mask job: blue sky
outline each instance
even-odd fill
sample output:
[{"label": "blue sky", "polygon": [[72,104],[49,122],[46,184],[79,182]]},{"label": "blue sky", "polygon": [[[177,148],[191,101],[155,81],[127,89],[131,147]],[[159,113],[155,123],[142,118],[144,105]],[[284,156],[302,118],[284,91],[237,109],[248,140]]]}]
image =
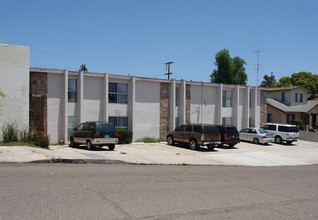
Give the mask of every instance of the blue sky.
[{"label": "blue sky", "polygon": [[216,53],[225,48],[229,50],[232,57],[238,56],[246,61],[246,72],[248,76],[248,85],[255,86],[257,81],[257,58],[255,50],[261,50],[259,58],[260,68],[258,80],[260,85],[264,75],[273,72],[277,80],[281,77],[290,75],[295,72],[306,71],[318,74],[318,0],[225,0],[221,1],[205,0],[108,0],[101,1],[93,0],[88,1],[58,0],[44,1],[26,0],[1,0],[0,28],[0,43],[26,46],[30,47],[30,67],[36,67],[78,70],[81,64],[85,64],[90,72],[95,72],[148,77],[165,79],[165,62],[175,62],[171,66],[172,78],[206,82],[210,81],[210,75],[215,67],[214,63]]}]

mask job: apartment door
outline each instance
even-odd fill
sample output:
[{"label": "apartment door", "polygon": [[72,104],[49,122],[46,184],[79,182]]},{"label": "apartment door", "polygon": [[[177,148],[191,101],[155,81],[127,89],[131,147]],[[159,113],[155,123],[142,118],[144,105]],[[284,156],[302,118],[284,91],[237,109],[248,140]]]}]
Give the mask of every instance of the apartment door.
[{"label": "apartment door", "polygon": [[317,114],[311,114],[312,116],[312,127],[313,129],[317,129],[318,128],[317,123]]}]

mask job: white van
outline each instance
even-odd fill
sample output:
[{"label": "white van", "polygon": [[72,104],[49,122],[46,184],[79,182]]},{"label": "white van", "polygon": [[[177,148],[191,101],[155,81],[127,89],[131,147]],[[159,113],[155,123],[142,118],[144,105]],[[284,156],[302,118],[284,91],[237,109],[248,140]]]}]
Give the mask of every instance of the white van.
[{"label": "white van", "polygon": [[287,124],[283,124],[267,123],[262,127],[263,129],[272,133],[273,133],[275,140],[276,143],[281,144],[284,140],[287,144],[291,144],[293,142],[298,140],[299,138],[299,131],[297,127],[298,126]]}]

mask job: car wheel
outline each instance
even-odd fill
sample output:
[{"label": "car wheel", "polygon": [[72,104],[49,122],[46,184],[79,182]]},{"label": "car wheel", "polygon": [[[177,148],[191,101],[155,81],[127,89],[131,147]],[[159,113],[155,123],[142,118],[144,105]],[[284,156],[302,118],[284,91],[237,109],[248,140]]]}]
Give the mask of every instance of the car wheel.
[{"label": "car wheel", "polygon": [[73,137],[72,138],[71,136],[70,141],[69,147],[75,147],[75,145]]},{"label": "car wheel", "polygon": [[254,144],[259,144],[259,140],[256,138],[254,138],[253,141]]},{"label": "car wheel", "polygon": [[109,150],[111,150],[111,151],[115,149],[115,144],[112,144],[108,146]]},{"label": "car wheel", "polygon": [[287,144],[292,144],[293,141],[286,141]]},{"label": "car wheel", "polygon": [[89,140],[86,142],[87,150],[89,150],[93,149],[94,145],[93,146]]},{"label": "car wheel", "polygon": [[171,146],[175,144],[174,140],[172,136],[168,136],[167,141],[168,145],[172,145]]},{"label": "car wheel", "polygon": [[193,150],[197,149],[197,144],[196,140],[191,140],[189,145],[191,150]]},{"label": "car wheel", "polygon": [[209,145],[207,146],[208,150],[213,151],[215,147],[214,145]]},{"label": "car wheel", "polygon": [[275,138],[275,142],[278,144],[281,144],[282,142],[282,138],[280,136],[276,136]]}]

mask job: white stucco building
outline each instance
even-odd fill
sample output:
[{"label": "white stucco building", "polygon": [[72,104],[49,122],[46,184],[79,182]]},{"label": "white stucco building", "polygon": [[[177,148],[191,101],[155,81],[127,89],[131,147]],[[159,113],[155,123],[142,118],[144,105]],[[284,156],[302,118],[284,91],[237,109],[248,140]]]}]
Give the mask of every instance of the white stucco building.
[{"label": "white stucco building", "polygon": [[38,68],[30,68],[31,78],[31,91],[39,91],[33,85],[47,85],[46,89],[40,89],[47,98],[44,102],[47,106],[42,109],[47,109],[47,131],[53,143],[61,141],[67,142],[69,138],[69,132],[81,122],[99,120],[112,122],[117,126],[132,129],[134,140],[144,137],[155,137],[164,139],[167,131],[173,129],[180,124],[187,123],[205,123],[234,125],[239,129],[249,126],[260,126],[261,122],[260,116],[261,114],[260,107],[262,103],[262,89],[255,87],[195,82],[190,81],[169,80],[107,74],[89,73],[74,71]]},{"label": "white stucco building", "polygon": [[158,79],[130,76],[62,70],[42,68],[29,68],[29,48],[6,45],[0,47],[0,72],[1,76],[0,89],[9,95],[5,100],[3,114],[0,118],[0,123],[17,121],[22,122],[21,127],[27,127],[29,123],[36,123],[39,128],[50,135],[51,143],[69,142],[69,133],[82,122],[99,120],[112,122],[117,126],[133,130],[133,140],[145,137],[155,137],[164,139],[167,132],[184,123],[202,123],[235,125],[238,129],[250,126],[259,126],[266,123],[266,88],[196,82],[191,81]]}]

